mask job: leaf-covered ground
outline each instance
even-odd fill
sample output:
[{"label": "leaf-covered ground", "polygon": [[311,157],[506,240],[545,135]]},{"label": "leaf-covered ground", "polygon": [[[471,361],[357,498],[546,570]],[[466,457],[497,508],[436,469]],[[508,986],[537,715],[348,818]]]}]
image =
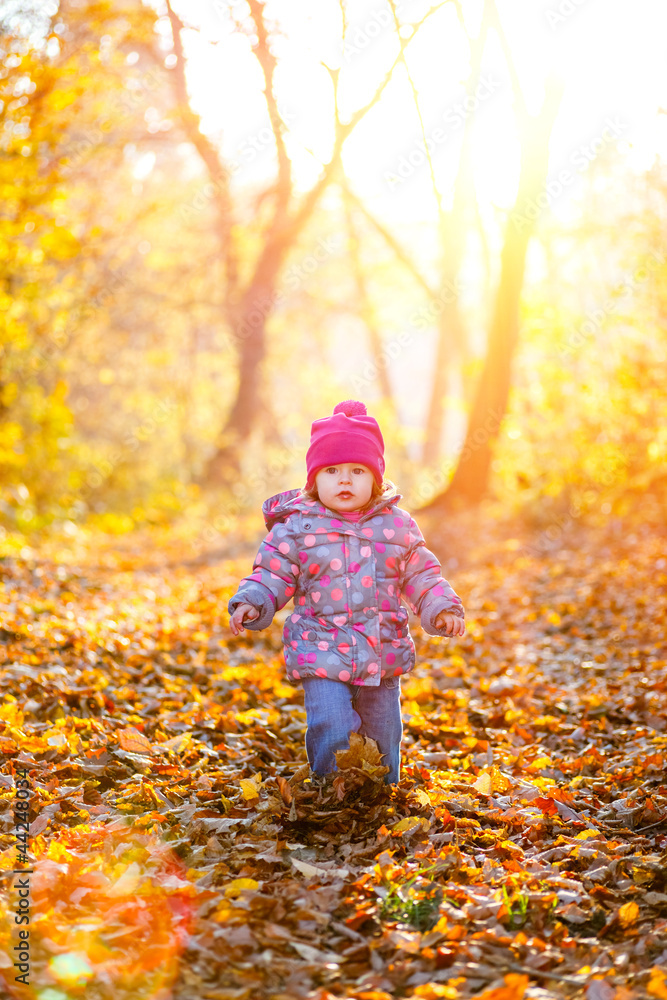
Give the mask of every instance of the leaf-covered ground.
[{"label": "leaf-covered ground", "polygon": [[556,544],[505,531],[456,551],[429,535],[467,609],[468,632],[461,640],[430,639],[412,619],[419,667],[401,686],[405,733],[401,784],[387,792],[374,747],[355,740],[334,783],[310,781],[304,747],[303,692],[283,682],[281,631],[286,608],[265,633],[231,636],[225,604],[255,551],[231,560],[179,560],[177,547],[99,544],[67,553],[29,549],[0,561],[0,731],[3,869],[14,868],[13,807],[15,770],[29,771],[32,789],[31,986],[16,987],[11,966],[16,898],[5,878],[0,929],[0,972],[5,996],[46,999],[296,1000],[483,997],[487,1000],[562,997],[614,1000],[667,996],[667,642],[667,531],[617,526],[617,531],[572,530]]}]

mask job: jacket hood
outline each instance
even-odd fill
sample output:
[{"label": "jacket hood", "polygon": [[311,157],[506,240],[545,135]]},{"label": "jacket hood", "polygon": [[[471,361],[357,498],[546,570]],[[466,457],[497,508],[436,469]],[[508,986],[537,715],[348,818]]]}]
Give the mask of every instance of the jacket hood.
[{"label": "jacket hood", "polygon": [[[305,513],[324,513],[328,511],[336,517],[345,515],[326,507],[321,503],[314,502],[300,488],[280,492],[266,499],[262,505],[262,511],[268,531],[278,522],[284,520],[293,513],[299,511]],[[360,521],[364,520],[376,514],[386,506],[393,506],[401,500],[402,496],[393,482],[385,479],[383,492],[368,509],[363,512]]]}]

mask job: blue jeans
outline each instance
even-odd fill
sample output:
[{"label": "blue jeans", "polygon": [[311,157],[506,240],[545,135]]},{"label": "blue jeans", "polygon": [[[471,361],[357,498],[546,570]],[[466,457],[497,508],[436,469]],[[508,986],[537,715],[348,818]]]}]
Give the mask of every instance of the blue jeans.
[{"label": "blue jeans", "polygon": [[307,718],[306,749],[311,769],[318,774],[323,775],[337,770],[335,751],[349,748],[349,733],[353,731],[375,740],[383,757],[381,764],[390,768],[384,778],[385,784],[397,783],[399,779],[400,761],[400,747],[403,730],[400,709],[400,677],[391,676],[383,679],[378,687],[367,687],[319,677],[302,678]]}]

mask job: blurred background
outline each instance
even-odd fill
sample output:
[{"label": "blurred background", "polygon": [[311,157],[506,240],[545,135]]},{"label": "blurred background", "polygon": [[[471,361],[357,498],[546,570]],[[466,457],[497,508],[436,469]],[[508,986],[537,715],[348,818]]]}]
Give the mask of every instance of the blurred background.
[{"label": "blurred background", "polygon": [[414,0],[175,0],[169,3],[132,0],[0,0],[0,537],[6,549],[54,533],[71,540],[92,529],[119,534],[154,525],[178,533],[197,549],[258,529],[260,502],[277,491],[303,486],[310,424],[344,398],[361,399],[380,422],[386,440],[387,476],[399,487],[409,510],[473,510],[487,501],[537,527],[638,517],[664,526],[667,495],[667,59],[667,6],[656,0],[451,0],[432,4]]}]

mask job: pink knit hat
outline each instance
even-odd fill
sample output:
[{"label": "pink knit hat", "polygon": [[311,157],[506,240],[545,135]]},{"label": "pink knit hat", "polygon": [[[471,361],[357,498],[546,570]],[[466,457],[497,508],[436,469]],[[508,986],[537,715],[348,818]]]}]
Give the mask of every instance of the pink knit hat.
[{"label": "pink knit hat", "polygon": [[366,406],[358,401],[348,400],[335,405],[332,416],[316,420],[312,423],[310,445],[306,455],[307,475],[306,490],[313,486],[316,474],[321,468],[346,462],[358,462],[371,469],[377,482],[381,487],[385,466],[384,457],[384,441],[377,421],[367,414]]}]

